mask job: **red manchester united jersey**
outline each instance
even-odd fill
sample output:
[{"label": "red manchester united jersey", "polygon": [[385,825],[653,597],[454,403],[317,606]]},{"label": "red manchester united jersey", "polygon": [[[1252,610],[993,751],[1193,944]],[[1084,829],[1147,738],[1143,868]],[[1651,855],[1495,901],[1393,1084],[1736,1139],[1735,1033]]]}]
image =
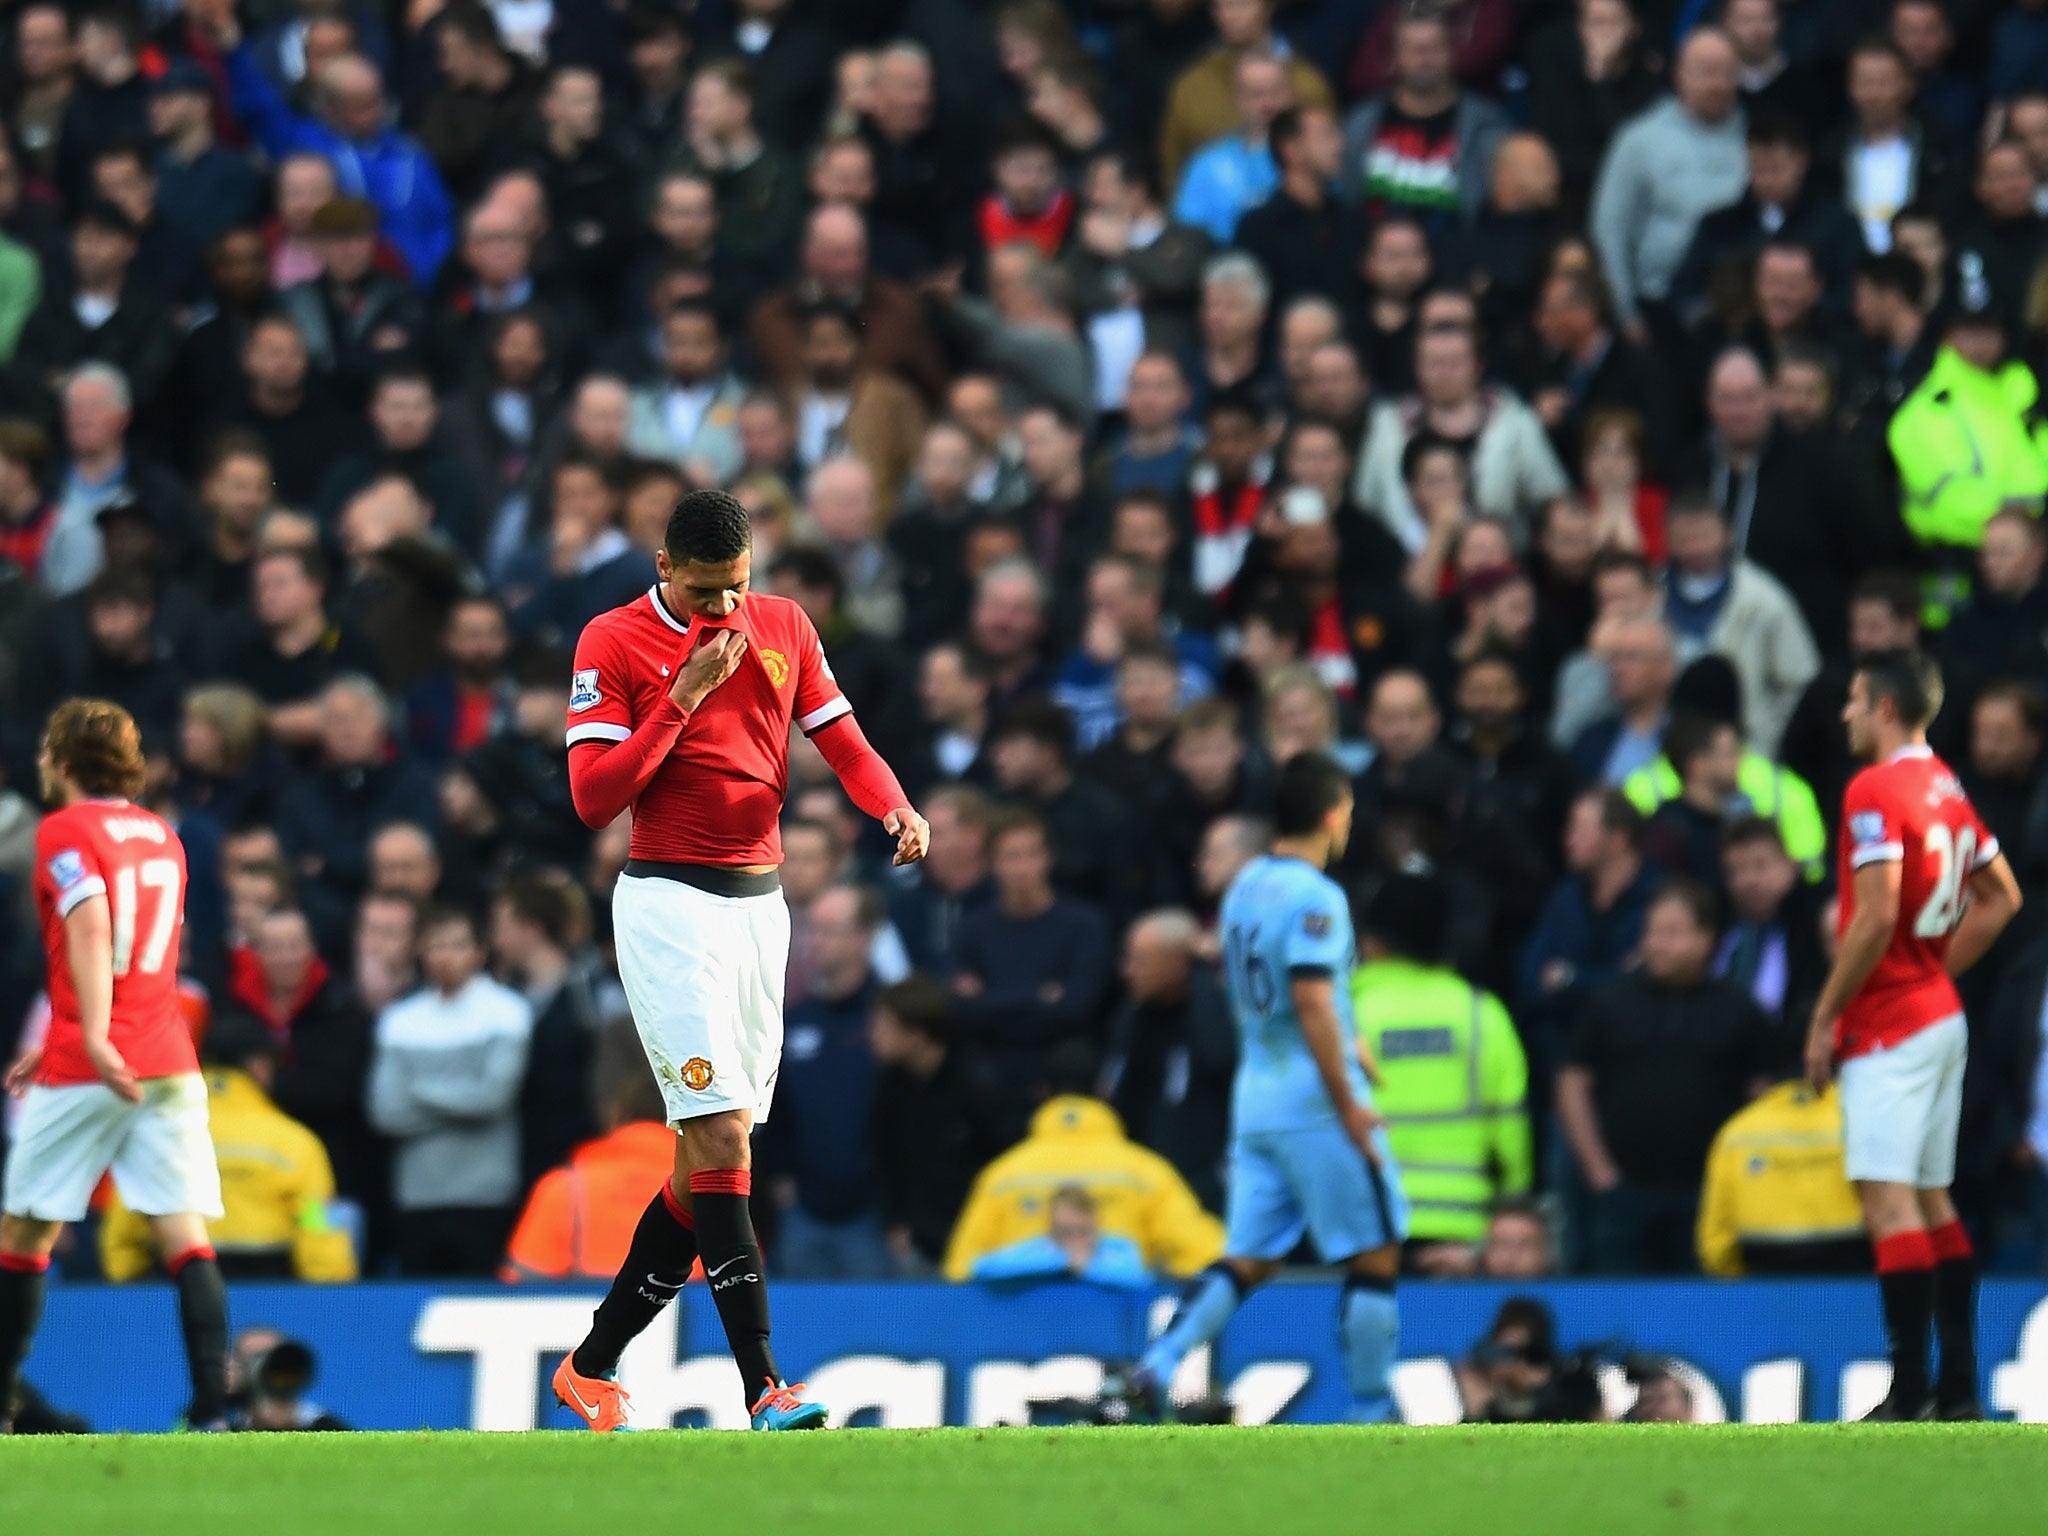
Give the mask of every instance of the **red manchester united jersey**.
[{"label": "red manchester united jersey", "polygon": [[98,1079],[84,1052],[77,997],[66,946],[65,918],[84,900],[103,895],[109,903],[113,955],[113,982],[110,1041],[138,1079],[197,1072],[198,1060],[180,1003],[178,969],[186,877],[185,851],[173,828],[153,813],[125,801],[83,800],[45,817],[37,831],[35,892],[46,951],[51,1018],[39,1080],[50,1085],[88,1084]]},{"label": "red manchester united jersey", "polygon": [[1890,1046],[1961,1011],[1960,999],[1944,965],[1949,943],[1965,909],[1969,876],[1997,856],[1999,847],[1974,810],[1953,773],[1927,747],[1917,745],[1860,772],[1845,791],[1840,849],[1840,928],[1845,930],[1854,912],[1854,872],[1872,863],[1896,861],[1902,865],[1899,913],[1891,940],[1873,973],[1845,1009],[1838,1026],[1837,1053],[1844,1059]]},{"label": "red manchester united jersey", "polygon": [[770,594],[749,594],[726,619],[679,621],[656,590],[590,621],[578,639],[567,718],[567,742],[621,741],[664,709],[675,671],[706,636],[724,628],[747,636],[748,650],[737,672],[712,692],[684,725],[674,747],[641,792],[633,808],[630,856],[655,861],[730,866],[781,863],[779,819],[787,787],[789,734],[793,724],[808,735],[852,710],[830,671],[814,626],[798,603]]}]

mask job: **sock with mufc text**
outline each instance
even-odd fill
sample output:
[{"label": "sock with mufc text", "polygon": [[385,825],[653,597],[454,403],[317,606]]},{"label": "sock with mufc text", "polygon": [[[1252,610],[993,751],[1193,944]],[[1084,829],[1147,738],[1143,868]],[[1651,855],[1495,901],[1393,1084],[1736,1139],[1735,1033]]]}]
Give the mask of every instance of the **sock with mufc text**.
[{"label": "sock with mufc text", "polygon": [[1935,1299],[1935,1251],[1926,1231],[1918,1229],[1894,1234],[1876,1242],[1876,1261],[1893,1370],[1889,1401],[1902,1412],[1911,1413],[1923,1406],[1928,1396],[1929,1333]]},{"label": "sock with mufc text", "polygon": [[0,1252],[0,1425],[10,1420],[18,1375],[41,1317],[47,1285],[48,1257]]},{"label": "sock with mufc text", "polygon": [[608,1293],[595,1312],[590,1332],[572,1355],[572,1367],[585,1377],[604,1377],[615,1369],[626,1345],[647,1328],[656,1316],[674,1300],[686,1282],[698,1250],[693,1214],[679,1202],[666,1182],[642,1215],[633,1235],[627,1256]]},{"label": "sock with mufc text", "polygon": [[1960,1222],[1952,1221],[1928,1233],[1935,1258],[1934,1317],[1939,1357],[1936,1391],[1938,1405],[1944,1408],[1968,1406],[1978,1400],[1978,1368],[1975,1339],[1975,1311],[1977,1264],[1970,1238]]},{"label": "sock with mufc text", "polygon": [[201,1246],[169,1259],[166,1265],[178,1288],[180,1319],[192,1385],[192,1398],[187,1420],[196,1428],[224,1422],[228,1409],[225,1374],[228,1342],[227,1300],[223,1278],[213,1248]]},{"label": "sock with mufc text", "polygon": [[740,1369],[749,1406],[782,1380],[769,1345],[770,1323],[764,1265],[748,1207],[752,1176],[748,1170],[695,1170],[689,1179],[705,1273],[734,1358]]}]

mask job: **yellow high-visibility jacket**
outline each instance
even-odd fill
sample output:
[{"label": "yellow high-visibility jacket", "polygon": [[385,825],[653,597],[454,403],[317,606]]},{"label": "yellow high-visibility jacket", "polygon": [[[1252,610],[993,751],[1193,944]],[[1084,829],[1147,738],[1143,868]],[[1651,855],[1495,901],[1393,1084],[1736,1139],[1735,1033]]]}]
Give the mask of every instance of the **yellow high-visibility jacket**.
[{"label": "yellow high-visibility jacket", "polygon": [[[220,1168],[224,1216],[208,1223],[209,1239],[221,1256],[288,1255],[291,1272],[299,1280],[335,1283],[357,1279],[357,1259],[347,1232],[335,1228],[329,1217],[336,1186],[326,1148],[310,1130],[278,1109],[254,1079],[235,1068],[213,1067],[206,1070],[211,1134]],[[100,1239],[103,1270],[110,1281],[131,1281],[149,1272],[155,1255],[148,1220],[116,1200],[106,1213]]]},{"label": "yellow high-visibility jacket", "polygon": [[1224,1236],[1220,1222],[1203,1208],[1177,1170],[1167,1160],[1129,1140],[1119,1117],[1108,1105],[1087,1096],[1063,1096],[1050,1099],[1033,1117],[1026,1139],[999,1156],[979,1176],[951,1236],[943,1270],[949,1280],[966,1281],[981,1256],[1047,1232],[1051,1199],[1062,1187],[1079,1186],[1095,1199],[1101,1232],[1135,1241],[1151,1270],[1183,1276],[1198,1272],[1221,1255]]},{"label": "yellow high-visibility jacket", "polygon": [[[1739,1276],[1754,1268],[1793,1272],[1807,1267],[1838,1270],[1840,1254],[1857,1252],[1864,1233],[1860,1203],[1844,1172],[1842,1110],[1837,1089],[1818,1096],[1804,1082],[1788,1082],[1773,1088],[1730,1118],[1710,1148],[1695,1239],[1702,1266],[1710,1275]],[[1809,1255],[1820,1261],[1810,1266],[1802,1261]]]}]

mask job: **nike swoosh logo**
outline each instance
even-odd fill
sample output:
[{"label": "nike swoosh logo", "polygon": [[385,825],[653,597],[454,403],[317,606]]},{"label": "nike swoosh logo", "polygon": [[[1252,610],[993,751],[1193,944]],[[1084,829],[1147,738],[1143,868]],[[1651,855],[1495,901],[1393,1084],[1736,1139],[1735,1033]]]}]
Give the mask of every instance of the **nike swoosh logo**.
[{"label": "nike swoosh logo", "polygon": [[599,1410],[583,1401],[572,1383],[568,1383],[567,1389],[575,1407],[588,1419],[593,1422],[598,1416]]},{"label": "nike swoosh logo", "polygon": [[740,1262],[746,1255],[741,1255],[728,1260],[723,1264],[715,1268],[707,1267],[706,1273],[708,1278],[715,1278],[725,1270]]},{"label": "nike swoosh logo", "polygon": [[660,1281],[654,1274],[648,1273],[645,1278],[648,1285],[653,1288],[662,1290],[677,1291],[683,1288],[683,1283],[672,1283]]}]

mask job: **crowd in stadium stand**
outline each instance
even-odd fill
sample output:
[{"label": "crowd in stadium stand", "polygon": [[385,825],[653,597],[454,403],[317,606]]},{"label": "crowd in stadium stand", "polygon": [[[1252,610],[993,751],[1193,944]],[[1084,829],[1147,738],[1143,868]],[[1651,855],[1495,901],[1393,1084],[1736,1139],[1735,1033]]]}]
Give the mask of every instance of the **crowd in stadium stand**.
[{"label": "crowd in stadium stand", "polygon": [[[798,740],[781,878],[794,920],[785,1057],[754,1196],[774,1268],[795,1277],[1079,1275],[1111,1286],[1198,1269],[1218,1252],[1234,1035],[1213,921],[1220,890],[1260,848],[1274,766],[1316,748],[1356,774],[1357,830],[1341,867],[1365,943],[1354,986],[1415,1213],[1419,1275],[1801,1271],[1868,1264],[1838,1163],[1839,1109],[1791,1082],[1831,948],[1834,821],[1852,764],[1836,717],[1858,652],[1921,643],[1942,660],[1948,697],[1933,734],[2031,891],[2047,895],[2048,482],[2048,4],[2035,0],[475,0],[15,0],[0,32],[0,1043],[42,1028],[31,887],[38,731],[57,700],[102,695],[133,711],[190,862],[184,1001],[209,1063],[231,1207],[217,1246],[239,1274],[608,1276],[671,1150],[606,950],[626,823],[591,832],[570,805],[563,731],[573,642],[594,614],[646,597],[668,512],[686,488],[727,487],[753,515],[755,582],[806,607],[858,717],[932,823],[931,859],[906,870]],[[1972,1044],[1958,1201],[2006,1263],[2048,1262],[2048,929],[2031,909],[1965,984]],[[148,1236],[117,1206],[59,1258],[74,1276],[146,1273]]]}]

